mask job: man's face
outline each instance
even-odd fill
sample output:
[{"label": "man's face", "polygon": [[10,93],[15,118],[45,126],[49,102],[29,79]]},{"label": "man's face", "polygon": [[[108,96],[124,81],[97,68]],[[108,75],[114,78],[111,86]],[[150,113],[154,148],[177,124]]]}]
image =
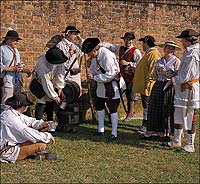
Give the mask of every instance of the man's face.
[{"label": "man's face", "polygon": [[143,51],[146,51],[149,47],[147,43],[146,42],[142,42]]},{"label": "man's face", "polygon": [[124,43],[125,47],[129,47],[133,44],[133,40],[129,38],[124,37],[126,38],[124,38]]},{"label": "man's face", "polygon": [[9,38],[6,42],[8,43],[6,44],[13,48],[15,48],[18,43],[18,39],[12,38],[10,40]]},{"label": "man's face", "polygon": [[66,38],[70,41],[75,41],[77,37],[78,33],[76,32],[69,32],[66,36]]},{"label": "man's face", "polygon": [[182,44],[185,49],[191,44],[189,41],[184,38],[181,39]]},{"label": "man's face", "polygon": [[96,58],[98,54],[98,51],[97,50],[93,50],[87,54],[88,56],[92,58]]}]

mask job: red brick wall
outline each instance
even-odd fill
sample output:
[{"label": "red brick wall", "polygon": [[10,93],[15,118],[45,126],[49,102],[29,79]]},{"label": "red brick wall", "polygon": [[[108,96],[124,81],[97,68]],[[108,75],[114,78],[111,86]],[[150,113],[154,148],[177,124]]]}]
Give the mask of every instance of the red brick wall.
[{"label": "red brick wall", "polygon": [[[102,41],[106,41],[116,43],[122,43],[120,37],[127,31],[134,31],[136,35],[136,45],[141,49],[141,44],[137,41],[139,37],[149,34],[153,35],[156,39],[157,43],[161,43],[167,40],[174,40],[181,46],[181,42],[174,37],[187,28],[192,28],[199,31],[199,0],[129,0],[123,1],[113,0],[115,1],[107,0],[49,0],[43,1],[29,0],[1,0],[1,19],[0,23],[1,31],[1,38],[5,35],[9,27],[15,28],[23,39],[18,45],[19,50],[23,60],[29,68],[32,68],[37,61],[39,56],[45,51],[45,45],[50,38],[56,34],[60,34],[65,29],[66,25],[75,25],[82,31],[81,36],[84,38],[91,36],[95,37],[99,37]],[[182,50],[176,54],[180,57]]]}]

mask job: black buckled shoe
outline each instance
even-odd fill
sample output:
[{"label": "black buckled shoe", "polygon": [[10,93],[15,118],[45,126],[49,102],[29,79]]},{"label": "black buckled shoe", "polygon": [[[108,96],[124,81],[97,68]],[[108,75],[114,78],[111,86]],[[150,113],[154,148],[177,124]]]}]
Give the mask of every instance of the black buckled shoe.
[{"label": "black buckled shoe", "polygon": [[35,156],[35,160],[58,160],[59,159],[59,155],[52,153],[39,153]]},{"label": "black buckled shoe", "polygon": [[108,138],[108,142],[114,142],[119,138],[115,136],[111,134],[112,135]]},{"label": "black buckled shoe", "polygon": [[95,132],[94,135],[95,136],[103,137],[104,136],[104,132]]}]

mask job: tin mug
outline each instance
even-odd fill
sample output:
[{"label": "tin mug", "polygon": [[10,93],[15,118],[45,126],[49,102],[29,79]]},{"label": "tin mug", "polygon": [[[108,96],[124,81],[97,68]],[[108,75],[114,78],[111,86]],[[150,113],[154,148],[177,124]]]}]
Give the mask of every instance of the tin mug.
[{"label": "tin mug", "polygon": [[63,110],[65,110],[67,105],[67,102],[66,101],[62,101],[59,105],[59,108]]},{"label": "tin mug", "polygon": [[58,123],[53,121],[49,121],[49,127],[48,131],[51,132],[55,132],[56,128],[58,124]]}]

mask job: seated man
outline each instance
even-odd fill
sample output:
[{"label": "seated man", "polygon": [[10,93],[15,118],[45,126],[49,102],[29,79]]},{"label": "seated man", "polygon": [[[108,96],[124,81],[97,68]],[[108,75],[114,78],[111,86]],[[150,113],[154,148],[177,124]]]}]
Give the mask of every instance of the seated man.
[{"label": "seated man", "polygon": [[7,99],[6,104],[11,107],[7,109],[1,113],[0,117],[1,121],[1,128],[0,132],[2,137],[1,136],[0,149],[0,162],[10,162],[14,163],[17,160],[22,160],[31,155],[35,154],[35,158],[40,160],[49,159],[56,159],[57,155],[49,154],[45,151],[46,147],[46,143],[52,142],[54,145],[55,139],[51,134],[47,132],[41,132],[37,130],[49,127],[49,123],[42,120],[36,120],[35,118],[29,117],[23,114],[32,103],[25,94],[18,94],[20,95],[15,95]]}]

